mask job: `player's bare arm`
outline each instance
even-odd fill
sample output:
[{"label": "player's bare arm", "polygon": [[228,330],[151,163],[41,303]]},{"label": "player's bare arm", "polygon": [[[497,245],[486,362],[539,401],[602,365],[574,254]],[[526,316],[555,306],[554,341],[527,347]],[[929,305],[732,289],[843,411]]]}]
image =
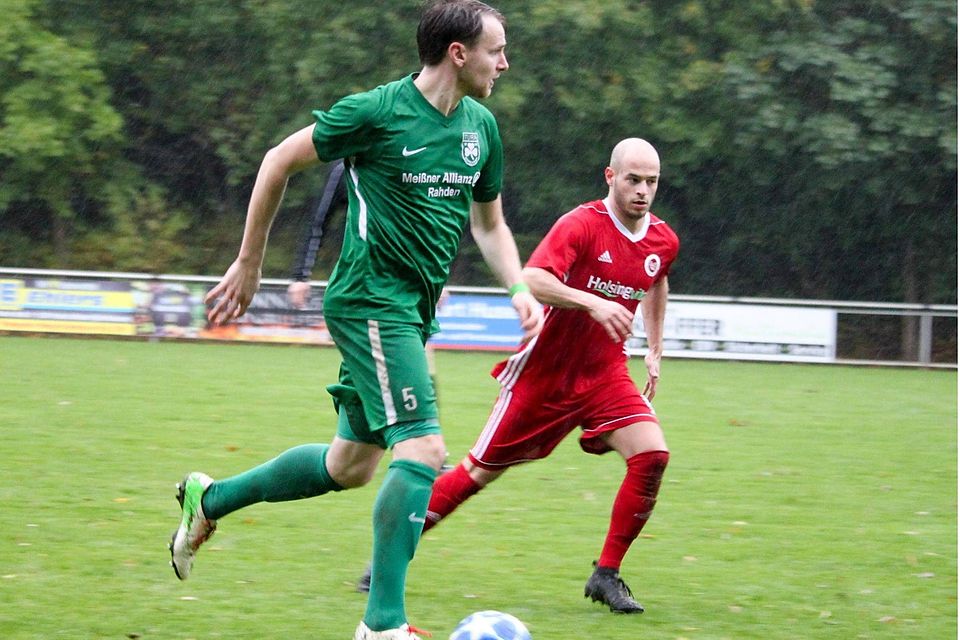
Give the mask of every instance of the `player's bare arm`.
[{"label": "player's bare arm", "polygon": [[656,394],[656,389],[660,376],[660,364],[663,348],[663,329],[669,289],[667,277],[663,277],[652,286],[641,301],[641,312],[648,344],[648,351],[645,357],[645,362],[647,370],[647,382],[643,393],[651,400]]},{"label": "player's bare arm", "polygon": [[[485,260],[501,283],[508,288],[523,283],[519,254],[512,234],[504,218],[501,199],[499,195],[495,200],[488,202],[474,202],[471,208],[470,223],[472,235]],[[542,306],[530,292],[523,290],[512,294],[511,301],[519,316],[524,335],[522,341],[527,342],[539,333],[543,324]]]},{"label": "player's bare arm", "polygon": [[216,324],[223,324],[239,317],[245,312],[260,284],[261,268],[266,248],[269,232],[283,197],[289,177],[306,168],[319,162],[312,140],[313,124],[289,136],[278,145],[267,152],[261,164],[249,203],[242,242],[238,257],[231,265],[221,280],[205,297],[205,302],[217,301],[208,314],[209,320]]},{"label": "player's bare arm", "polygon": [[633,325],[633,316],[630,311],[618,303],[600,298],[590,293],[567,286],[548,270],[534,267],[528,267],[523,270],[524,278],[535,297],[545,304],[555,307],[579,309],[588,312],[592,319],[600,324],[613,341],[622,342],[631,336]]}]

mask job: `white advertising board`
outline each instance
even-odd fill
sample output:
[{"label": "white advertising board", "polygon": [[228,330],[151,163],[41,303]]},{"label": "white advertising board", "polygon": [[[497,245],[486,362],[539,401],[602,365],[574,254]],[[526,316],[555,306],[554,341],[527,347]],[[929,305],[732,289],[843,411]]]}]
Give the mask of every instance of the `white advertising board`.
[{"label": "white advertising board", "polygon": [[[762,305],[671,301],[667,308],[664,330],[664,356],[750,360],[813,362],[829,362],[835,360],[836,348],[837,314],[831,309]],[[630,355],[643,355],[646,345],[642,321],[638,312],[635,322],[634,337],[628,342],[627,351]]]}]

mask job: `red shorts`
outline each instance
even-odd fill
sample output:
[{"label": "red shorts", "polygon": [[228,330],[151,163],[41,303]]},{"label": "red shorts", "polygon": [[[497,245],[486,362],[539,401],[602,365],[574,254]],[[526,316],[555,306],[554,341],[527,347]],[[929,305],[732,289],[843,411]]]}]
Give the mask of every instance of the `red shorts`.
[{"label": "red shorts", "polygon": [[608,378],[590,388],[574,394],[559,395],[555,389],[548,389],[544,380],[535,386],[520,378],[510,389],[502,386],[498,399],[484,428],[469,454],[470,461],[483,469],[495,470],[520,463],[545,458],[574,428],[581,427],[580,447],[587,453],[601,454],[611,451],[599,434],[640,422],[659,423],[652,406],[637,388],[628,373],[612,378]]}]

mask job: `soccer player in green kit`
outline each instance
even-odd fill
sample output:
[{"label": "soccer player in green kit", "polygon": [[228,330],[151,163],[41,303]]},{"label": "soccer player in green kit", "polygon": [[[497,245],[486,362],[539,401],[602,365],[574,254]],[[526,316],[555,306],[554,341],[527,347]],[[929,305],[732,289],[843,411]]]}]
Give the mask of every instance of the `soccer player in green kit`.
[{"label": "soccer player in green kit", "polygon": [[178,485],[183,517],[170,545],[173,567],[180,580],[188,578],[197,549],[214,532],[218,519],[249,504],[307,498],[368,484],[387,448],[394,454],[374,505],[372,579],[366,612],[355,633],[355,640],[418,640],[417,631],[407,623],[404,599],[405,576],[420,536],[433,481],[446,456],[423,344],[436,327],[435,309],[467,223],[487,263],[508,289],[527,341],[536,335],[543,324],[542,308],[522,282],[520,260],[501,205],[502,145],[494,116],[476,100],[488,97],[498,76],[508,68],[503,17],[496,10],[477,0],[446,0],[425,9],[416,34],[422,71],[366,92],[345,97],[326,111],[314,111],[315,123],[289,136],[264,156],[251,197],[239,255],[207,297],[211,322],[226,323],[244,314],[258,288],[268,233],[290,176],[321,161],[344,158],[349,200],[344,244],[324,297],[324,315],[343,360],[338,383],[328,386],[338,412],[337,432],[331,444],[306,444],[287,451],[257,467],[219,481],[193,471]]}]

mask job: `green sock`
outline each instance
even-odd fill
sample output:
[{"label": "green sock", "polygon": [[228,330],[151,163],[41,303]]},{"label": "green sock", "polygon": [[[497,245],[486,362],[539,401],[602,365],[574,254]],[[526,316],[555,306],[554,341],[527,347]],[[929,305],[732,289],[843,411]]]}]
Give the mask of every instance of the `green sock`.
[{"label": "green sock", "polygon": [[373,507],[373,557],[370,589],[364,621],[371,630],[378,631],[396,628],[406,622],[404,595],[407,568],[414,555],[423,527],[427,507],[436,473],[430,466],[410,460],[395,460],[390,465]]},{"label": "green sock", "polygon": [[205,492],[202,498],[202,506],[205,516],[210,519],[217,519],[239,509],[258,502],[275,502],[302,499],[321,495],[330,491],[339,491],[343,489],[331,478],[326,468],[325,460],[329,448],[328,444],[306,444],[289,449],[273,459],[238,475],[214,482]]}]

